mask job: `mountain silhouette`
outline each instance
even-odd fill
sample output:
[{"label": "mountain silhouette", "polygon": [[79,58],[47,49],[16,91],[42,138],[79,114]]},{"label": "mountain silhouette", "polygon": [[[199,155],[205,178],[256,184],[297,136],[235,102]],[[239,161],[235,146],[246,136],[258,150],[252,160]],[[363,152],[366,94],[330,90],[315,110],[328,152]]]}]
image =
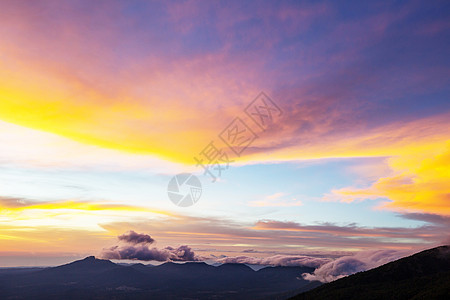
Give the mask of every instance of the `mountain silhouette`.
[{"label": "mountain silhouette", "polygon": [[150,299],[286,299],[295,295],[295,299],[450,299],[450,246],[443,246],[421,252],[368,271],[359,273],[325,284],[315,281],[311,282],[303,279],[302,273],[313,273],[314,268],[304,267],[266,267],[256,271],[244,264],[225,264],[218,266],[209,265],[203,262],[193,262],[181,263],[167,262],[158,266],[139,264],[116,264],[110,261],[90,257],[57,267],[45,268],[24,268],[0,269],[0,299]]},{"label": "mountain silhouette", "polygon": [[88,257],[82,260],[56,267],[17,272],[4,270],[0,274],[0,299],[146,299],[150,298],[165,299],[178,299],[182,298],[191,299],[241,299],[270,297],[288,291],[300,290],[311,283],[302,278],[300,274],[313,272],[314,268],[304,267],[268,267],[255,271],[244,264],[225,264],[218,266],[212,266],[202,262],[173,263],[169,262],[156,266],[149,266],[141,264],[125,265],[116,264],[110,261]]}]

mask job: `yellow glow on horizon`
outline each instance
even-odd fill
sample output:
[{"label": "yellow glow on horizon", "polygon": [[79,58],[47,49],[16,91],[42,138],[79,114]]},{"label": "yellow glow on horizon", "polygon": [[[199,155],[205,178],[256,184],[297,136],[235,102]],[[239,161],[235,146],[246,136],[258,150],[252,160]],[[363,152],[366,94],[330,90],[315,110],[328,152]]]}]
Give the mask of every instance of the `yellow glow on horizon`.
[{"label": "yellow glow on horizon", "polygon": [[4,206],[0,208],[2,215],[0,219],[0,224],[13,224],[24,229],[33,231],[33,228],[46,227],[52,227],[72,229],[79,229],[91,231],[106,231],[98,224],[118,221],[126,219],[132,216],[139,218],[145,218],[161,216],[168,217],[174,217],[175,215],[165,211],[152,209],[144,207],[138,207],[104,203],[99,203],[67,201],[63,202],[41,203],[12,207]]}]

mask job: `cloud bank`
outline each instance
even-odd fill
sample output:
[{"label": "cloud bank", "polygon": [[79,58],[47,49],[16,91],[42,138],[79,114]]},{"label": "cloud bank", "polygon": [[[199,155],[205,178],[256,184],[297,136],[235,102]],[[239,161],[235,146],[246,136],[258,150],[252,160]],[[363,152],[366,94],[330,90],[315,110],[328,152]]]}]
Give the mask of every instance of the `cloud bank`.
[{"label": "cloud bank", "polygon": [[262,258],[243,256],[231,257],[227,257],[219,259],[218,262],[223,263],[236,263],[245,264],[260,265],[283,266],[304,266],[308,267],[317,268],[327,263],[331,262],[331,258],[321,258],[306,256],[277,255],[268,257]]},{"label": "cloud bank", "polygon": [[155,247],[152,248],[148,247],[156,241],[148,235],[137,233],[131,230],[119,236],[118,235],[119,244],[109,248],[103,249],[100,255],[101,258],[122,260],[127,259],[131,260],[154,261],[195,261],[199,260],[195,254],[189,246],[183,245],[176,248],[169,246],[162,249],[159,249]]},{"label": "cloud bank", "polygon": [[304,279],[312,281],[330,282],[341,278],[350,275],[360,272],[375,268],[382,265],[401,258],[411,254],[411,251],[385,250],[378,250],[376,251],[363,251],[351,256],[344,256],[324,264],[315,270],[312,274],[306,273],[302,274]]},{"label": "cloud bank", "polygon": [[[334,259],[327,257],[318,257],[303,255],[285,255],[279,254],[267,257],[236,256],[236,257],[219,256],[219,257],[212,255],[218,264],[233,263],[254,265],[277,266],[289,266],[308,267],[315,268],[314,273],[305,273],[301,276],[306,280],[312,281],[329,282],[360,272],[369,270],[404,257],[413,254],[414,250],[374,250],[370,251],[362,251],[352,255],[347,255]],[[170,246],[160,249],[155,247],[149,248],[155,241],[150,235],[129,231],[118,236],[118,244],[112,247],[103,249],[100,256],[105,259],[111,259],[124,260],[122,259],[149,261],[199,261],[207,259],[196,255],[189,246],[183,245],[176,248]],[[253,252],[253,249],[246,252]]]}]

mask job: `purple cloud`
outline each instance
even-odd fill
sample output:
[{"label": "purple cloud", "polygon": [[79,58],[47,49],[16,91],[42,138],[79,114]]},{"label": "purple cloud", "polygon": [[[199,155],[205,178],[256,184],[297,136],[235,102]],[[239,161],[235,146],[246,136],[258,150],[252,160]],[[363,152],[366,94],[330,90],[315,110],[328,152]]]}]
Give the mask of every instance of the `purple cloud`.
[{"label": "purple cloud", "polygon": [[155,240],[148,235],[146,234],[139,234],[131,230],[119,236],[118,235],[118,240],[133,244],[151,244],[155,242]]},{"label": "purple cloud", "polygon": [[168,246],[168,247],[161,249],[154,247],[149,249],[149,245],[156,241],[147,234],[139,234],[131,230],[117,237],[119,238],[120,244],[112,247],[103,249],[99,257],[106,259],[113,259],[122,260],[126,259],[130,260],[155,261],[195,261],[199,260],[190,247],[186,245],[182,245],[176,248]]}]

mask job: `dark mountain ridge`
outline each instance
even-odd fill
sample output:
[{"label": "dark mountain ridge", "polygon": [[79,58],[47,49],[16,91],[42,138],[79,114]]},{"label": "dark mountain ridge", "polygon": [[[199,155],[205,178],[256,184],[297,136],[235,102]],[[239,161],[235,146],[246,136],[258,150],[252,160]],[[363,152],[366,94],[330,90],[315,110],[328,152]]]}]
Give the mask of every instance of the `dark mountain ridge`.
[{"label": "dark mountain ridge", "polygon": [[24,274],[4,273],[0,277],[0,299],[146,299],[150,298],[167,299],[177,299],[181,298],[190,299],[227,299],[266,298],[286,291],[302,289],[310,283],[301,277],[301,273],[314,272],[314,268],[304,267],[269,267],[256,271],[243,264],[226,264],[218,266],[212,266],[202,262],[173,263],[169,262],[156,266],[147,266],[142,264],[126,265],[116,264],[110,261],[89,257],[64,265],[56,267],[34,270]]},{"label": "dark mountain ridge", "polygon": [[368,271],[358,273],[324,285],[316,281],[310,282],[303,279],[302,274],[314,272],[314,268],[304,267],[266,267],[256,271],[246,265],[240,264],[228,264],[214,266],[201,262],[176,263],[168,262],[157,266],[138,264],[116,264],[108,260],[103,260],[90,257],[57,267],[48,268],[10,269],[3,269],[0,273],[0,299],[167,299],[285,299],[297,294],[293,299],[426,299],[450,299],[450,246],[443,246],[421,252]]}]

